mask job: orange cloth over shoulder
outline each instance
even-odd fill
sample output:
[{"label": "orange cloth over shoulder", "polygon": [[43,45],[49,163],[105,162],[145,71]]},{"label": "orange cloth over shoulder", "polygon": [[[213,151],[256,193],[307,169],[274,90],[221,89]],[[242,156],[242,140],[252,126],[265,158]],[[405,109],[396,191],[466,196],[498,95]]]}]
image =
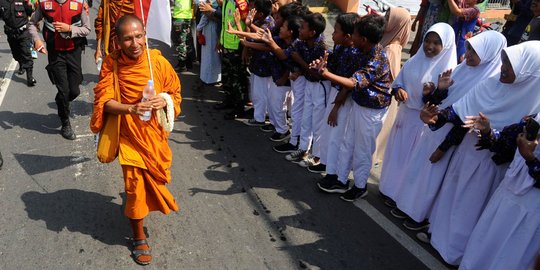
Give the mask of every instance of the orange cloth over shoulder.
[{"label": "orange cloth over shoulder", "polygon": [[[169,147],[167,138],[169,134],[158,124],[155,111],[153,111],[151,119],[147,121],[140,120],[138,116],[127,114],[121,116],[119,159],[120,165],[128,165],[149,170],[155,181],[166,183],[170,181],[170,168],[172,160],[172,153]],[[118,74],[121,97],[121,104],[136,104],[142,99],[142,91],[150,78],[146,51],[136,60],[131,59],[121,53],[119,49],[112,54],[106,57],[103,63],[99,81],[94,90],[95,97],[94,104],[94,110],[90,124],[91,130],[95,133],[99,132],[103,126],[104,104],[114,98],[113,77],[113,60],[118,59]],[[181,94],[180,81],[174,69],[158,50],[150,50],[156,93],[166,92],[170,95],[174,103],[176,118],[180,113]]]},{"label": "orange cloth over shoulder", "polygon": [[117,43],[116,36],[114,29],[115,24],[118,19],[124,15],[129,14],[134,14],[134,5],[133,0],[102,0],[101,4],[98,10],[98,14],[95,20],[94,25],[97,39],[102,39],[104,46],[103,54],[107,55],[115,50],[120,48]]}]

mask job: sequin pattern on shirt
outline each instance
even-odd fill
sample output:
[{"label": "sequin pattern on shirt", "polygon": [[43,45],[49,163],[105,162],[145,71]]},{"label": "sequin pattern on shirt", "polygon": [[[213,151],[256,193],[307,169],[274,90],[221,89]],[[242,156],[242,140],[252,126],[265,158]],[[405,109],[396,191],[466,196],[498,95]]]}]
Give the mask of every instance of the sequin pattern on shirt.
[{"label": "sequin pattern on shirt", "polygon": [[389,63],[383,47],[379,44],[376,44],[368,54],[362,54],[360,61],[360,69],[353,74],[353,78],[357,81],[356,86],[352,93],[352,98],[358,105],[375,109],[381,109],[390,105],[391,100],[391,96],[389,91],[390,87],[390,74]]},{"label": "sequin pattern on shirt", "polygon": [[[327,64],[327,68],[334,74],[339,76],[348,78],[352,77],[354,73],[360,69],[361,59],[362,55],[360,50],[354,47],[350,47],[337,45],[336,46],[333,51],[329,54]],[[334,86],[339,92],[342,88],[341,85],[332,83],[333,88]]]},{"label": "sequin pattern on shirt", "polygon": [[[274,60],[274,56],[269,52],[254,50],[252,50],[252,54],[248,68],[254,74],[260,77],[267,77],[272,75],[272,67]],[[265,30],[267,29],[271,29],[275,27],[275,22],[272,16],[267,16],[264,21],[258,22],[254,22],[258,27]]]}]

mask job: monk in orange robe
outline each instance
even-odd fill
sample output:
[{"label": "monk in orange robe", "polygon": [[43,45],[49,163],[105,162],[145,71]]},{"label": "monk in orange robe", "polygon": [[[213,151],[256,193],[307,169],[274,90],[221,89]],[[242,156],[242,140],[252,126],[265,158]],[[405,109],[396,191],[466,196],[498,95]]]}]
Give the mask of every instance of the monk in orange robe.
[{"label": "monk in orange robe", "polygon": [[116,35],[114,28],[117,20],[124,15],[135,13],[133,0],[102,0],[94,23],[97,43],[95,55],[96,64],[100,57],[104,57],[115,50],[120,48],[116,41]]},{"label": "monk in orange robe", "polygon": [[[108,55],[104,60],[98,83],[94,89],[95,97],[90,127],[95,134],[103,128],[104,113],[121,114],[119,149],[118,158],[124,174],[126,197],[125,214],[130,220],[134,235],[133,257],[138,264],[148,264],[152,259],[143,229],[143,220],[150,211],[160,211],[165,214],[179,210],[176,201],[165,185],[171,181],[170,169],[172,161],[172,153],[167,140],[169,134],[159,124],[156,115],[157,110],[166,108],[167,103],[160,93],[167,93],[173,102],[174,112],[167,111],[177,117],[180,113],[180,106],[181,100],[179,79],[170,63],[156,50],[150,50],[156,95],[152,97],[147,101],[141,102],[142,92],[150,78],[149,64],[147,59],[144,28],[140,19],[132,15],[126,15],[118,20],[116,28],[118,34],[117,40],[121,48]],[[114,62],[117,62],[117,76],[120,90],[121,102],[114,100]],[[139,118],[145,111],[151,111],[152,115],[150,121],[144,121]]]}]

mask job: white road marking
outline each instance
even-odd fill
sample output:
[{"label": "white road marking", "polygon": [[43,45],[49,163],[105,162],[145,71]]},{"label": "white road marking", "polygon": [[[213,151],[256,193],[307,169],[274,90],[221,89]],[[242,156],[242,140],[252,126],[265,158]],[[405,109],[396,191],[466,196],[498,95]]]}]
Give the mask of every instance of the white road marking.
[{"label": "white road marking", "polygon": [[362,199],[357,200],[353,203],[364,212],[391,236],[405,248],[414,256],[430,269],[448,269],[443,264],[423,248],[420,245],[420,244],[413,240],[399,228],[395,224],[390,221],[367,201]]},{"label": "white road marking", "polygon": [[2,103],[9,86],[11,82],[11,79],[16,67],[17,63],[17,61],[16,61],[12,58],[10,63],[6,70],[4,78],[0,81],[0,107]]}]

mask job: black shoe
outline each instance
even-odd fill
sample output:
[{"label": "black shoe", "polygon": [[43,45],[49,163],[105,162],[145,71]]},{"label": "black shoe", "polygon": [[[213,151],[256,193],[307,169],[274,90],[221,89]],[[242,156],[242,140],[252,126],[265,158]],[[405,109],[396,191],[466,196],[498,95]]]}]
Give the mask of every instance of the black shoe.
[{"label": "black shoe", "polygon": [[17,72],[18,75],[23,75],[25,73],[25,69],[22,68],[22,66],[19,66],[19,68]]},{"label": "black shoe", "polygon": [[290,136],[290,131],[287,130],[285,133],[281,133],[275,132],[270,138],[271,141],[276,141],[274,142],[283,141],[289,138]]},{"label": "black shoe", "polygon": [[61,135],[66,139],[71,140],[75,140],[76,138],[76,136],[69,122],[66,122],[62,124],[61,131]]},{"label": "black shoe", "polygon": [[309,166],[307,170],[313,173],[324,173],[326,170],[326,165],[321,163],[318,164],[313,166]]},{"label": "black shoe", "polygon": [[366,197],[368,193],[367,188],[359,188],[355,186],[354,186],[346,192],[341,196],[340,197],[342,200],[350,202],[353,202],[358,199]]},{"label": "black shoe", "polygon": [[330,193],[345,193],[349,190],[349,186],[346,184],[342,183],[337,179],[337,175],[328,174],[323,178],[317,182],[317,186],[323,191]]},{"label": "black shoe", "polygon": [[429,244],[430,244],[430,242],[431,234],[424,232],[420,232],[419,234],[418,232],[416,236],[418,240],[424,243]]},{"label": "black shoe", "polygon": [[409,218],[404,221],[403,226],[408,229],[411,230],[415,231],[419,231],[423,229],[428,228],[430,224],[427,220],[425,220],[421,222],[417,222],[410,218]]},{"label": "black shoe", "polygon": [[257,121],[257,120],[253,118],[251,119],[247,120],[249,121],[244,122],[245,125],[257,127],[261,127],[265,126],[265,122],[264,121],[262,122]]},{"label": "black shoe", "polygon": [[32,87],[36,85],[37,81],[32,77],[28,78],[27,79],[27,86]]},{"label": "black shoe", "polygon": [[391,208],[395,208],[397,206],[395,202],[396,201],[391,200],[393,199],[388,198],[386,200],[385,198],[384,204],[389,207]]},{"label": "black shoe", "polygon": [[265,125],[260,127],[260,130],[264,132],[273,132],[275,131],[275,127],[271,124],[267,124]]},{"label": "black shoe", "polygon": [[273,147],[273,150],[279,153],[291,153],[297,150],[298,148],[298,146],[292,145],[293,144],[286,142],[288,143],[286,143],[279,145]]},{"label": "black shoe", "polygon": [[391,215],[399,219],[404,219],[408,218],[408,215],[396,207],[397,208],[394,208],[390,211]]},{"label": "black shoe", "polygon": [[212,107],[217,110],[231,109],[233,106],[230,104],[226,102],[221,102],[216,104]]}]

